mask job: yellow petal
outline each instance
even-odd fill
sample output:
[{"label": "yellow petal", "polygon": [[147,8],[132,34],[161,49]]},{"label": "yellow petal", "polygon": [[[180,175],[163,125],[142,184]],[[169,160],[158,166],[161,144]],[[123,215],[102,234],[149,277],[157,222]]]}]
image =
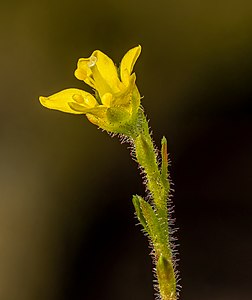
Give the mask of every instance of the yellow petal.
[{"label": "yellow petal", "polygon": [[74,74],[77,79],[82,80],[90,86],[94,88],[95,88],[94,81],[92,77],[92,72],[90,66],[89,68],[90,58],[80,58],[78,61],[77,65],[77,69],[76,69]]},{"label": "yellow petal", "polygon": [[118,76],[117,69],[114,64],[112,60],[106,55],[102,52],[96,49],[89,58],[83,58],[79,59],[75,73],[75,76],[97,90],[101,98],[105,93],[112,93],[119,92],[121,87],[121,83]]},{"label": "yellow petal", "polygon": [[136,76],[134,72],[130,77],[129,79],[129,83],[126,89],[122,92],[121,92],[114,94],[114,96],[111,102],[111,107],[126,106],[130,106],[131,102],[132,95],[135,84]]},{"label": "yellow petal", "polygon": [[[119,87],[120,83],[118,76],[117,69],[114,64],[112,60],[106,55],[102,52],[98,50],[96,50],[91,57],[92,59],[92,56],[96,57],[97,61],[96,62],[91,68],[95,81],[96,87],[99,92],[99,87],[103,88],[103,83],[100,81],[105,81],[112,91],[115,92],[119,91]],[[110,92],[105,90],[102,94],[106,93],[104,92]]]},{"label": "yellow petal", "polygon": [[[44,96],[39,97],[39,99],[42,105],[50,109],[53,109],[58,110],[64,112],[76,114],[83,114],[85,113],[94,107],[98,104],[95,98],[90,94],[84,91],[78,89],[70,88],[71,89],[66,89],[59,92],[48,97],[42,97]],[[82,111],[77,111],[72,109],[69,105],[71,103],[76,103],[82,107]]]},{"label": "yellow petal", "polygon": [[129,83],[129,79],[132,72],[134,66],[141,52],[141,47],[140,45],[136,47],[129,50],[124,56],[121,62],[120,67],[120,71],[121,81],[127,86]]}]

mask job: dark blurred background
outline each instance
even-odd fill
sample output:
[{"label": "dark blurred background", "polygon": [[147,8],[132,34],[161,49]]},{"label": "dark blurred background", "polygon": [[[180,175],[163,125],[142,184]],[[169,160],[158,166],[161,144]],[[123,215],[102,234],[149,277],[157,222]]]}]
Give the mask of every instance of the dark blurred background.
[{"label": "dark blurred background", "polygon": [[173,199],[175,206],[179,241],[181,282],[182,286],[181,299],[188,300],[247,300],[252,299],[251,277],[252,259],[251,217],[252,213],[251,188],[251,161],[252,33],[252,3],[248,0],[199,1],[195,0],[118,1],[114,0],[100,1],[52,1],[1,1],[1,43],[0,176],[0,300],[89,300],[93,299],[114,300],[153,300],[151,264],[147,240],[140,231],[131,201],[132,194],[144,194],[144,188],[135,162],[130,159],[128,147],[98,129],[82,117],[44,109],[38,102],[38,95],[49,95],[65,88],[74,87],[91,90],[73,76],[78,58],[89,56],[94,49],[101,49],[118,63],[126,51],[141,43],[143,50],[135,68],[138,86],[144,98],[142,102],[154,132],[153,136],[158,146],[163,135],[168,138],[168,147],[172,164],[170,168],[175,190]]}]

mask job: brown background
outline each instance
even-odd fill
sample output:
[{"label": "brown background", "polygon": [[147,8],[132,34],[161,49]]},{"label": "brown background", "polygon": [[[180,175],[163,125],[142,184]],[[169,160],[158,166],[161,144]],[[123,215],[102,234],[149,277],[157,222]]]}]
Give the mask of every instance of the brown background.
[{"label": "brown background", "polygon": [[168,138],[170,157],[172,161],[171,173],[175,188],[174,201],[176,208],[180,255],[180,267],[183,289],[180,298],[186,300],[248,300],[252,298],[251,281],[252,258],[251,217],[252,213],[251,182],[251,136],[252,6],[251,1],[181,0],[73,1],[9,1],[1,3],[0,29],[1,85],[0,128],[0,300],[71,300],[90,299],[153,300],[151,264],[147,242],[136,225],[131,195],[144,192],[136,165],[129,156],[127,147],[96,128],[83,117],[46,110],[38,102],[38,95],[48,95],[68,87],[88,88],[72,76],[78,57],[88,57],[93,50],[100,49],[119,62],[124,53],[133,46],[141,44],[144,49],[136,66],[138,88],[144,97],[143,104],[148,115],[157,146],[163,134]]}]

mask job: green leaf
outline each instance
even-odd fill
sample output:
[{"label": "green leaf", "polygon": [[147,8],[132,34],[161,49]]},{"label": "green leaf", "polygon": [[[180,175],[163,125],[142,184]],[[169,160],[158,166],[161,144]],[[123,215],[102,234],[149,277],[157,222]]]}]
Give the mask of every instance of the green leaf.
[{"label": "green leaf", "polygon": [[168,174],[168,160],[167,145],[167,141],[165,137],[163,136],[162,140],[161,141],[161,151],[162,159],[161,174],[163,178],[167,178]]},{"label": "green leaf", "polygon": [[143,198],[137,195],[134,195],[132,201],[135,208],[136,213],[137,217],[141,224],[144,228],[144,229],[149,235],[149,231],[148,228],[147,223],[143,215],[140,203],[141,200],[145,201],[142,199]]},{"label": "green leaf", "polygon": [[159,252],[161,251],[161,245],[165,243],[165,239],[166,238],[162,237],[162,233],[158,218],[152,206],[141,197],[137,195],[133,197],[133,203],[135,207],[136,213],[139,220],[145,230],[149,235],[156,251]]},{"label": "green leaf", "polygon": [[170,185],[169,186],[168,173],[168,158],[167,145],[167,141],[165,137],[163,137],[161,143],[161,152],[162,160],[161,171],[161,175],[163,186],[166,192],[167,193],[166,198],[168,197]]}]

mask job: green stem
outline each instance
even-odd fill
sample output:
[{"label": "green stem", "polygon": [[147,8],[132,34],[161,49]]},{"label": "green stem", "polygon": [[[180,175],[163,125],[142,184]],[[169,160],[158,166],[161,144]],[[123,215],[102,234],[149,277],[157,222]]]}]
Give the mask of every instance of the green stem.
[{"label": "green stem", "polygon": [[144,115],[142,110],[140,110],[137,122],[137,126],[134,126],[135,129],[131,136],[134,146],[136,158],[144,172],[146,181],[146,185],[152,200],[151,205],[142,198],[138,196],[133,196],[133,201],[139,221],[141,222],[150,239],[150,243],[154,248],[154,260],[158,283],[159,290],[162,300],[176,300],[176,280],[169,235],[168,212],[168,201],[170,186],[168,175],[167,144],[165,137],[162,140],[162,147],[161,151],[162,159],[162,164],[159,166],[157,155],[157,151],[154,146],[149,130],[148,123]]}]

